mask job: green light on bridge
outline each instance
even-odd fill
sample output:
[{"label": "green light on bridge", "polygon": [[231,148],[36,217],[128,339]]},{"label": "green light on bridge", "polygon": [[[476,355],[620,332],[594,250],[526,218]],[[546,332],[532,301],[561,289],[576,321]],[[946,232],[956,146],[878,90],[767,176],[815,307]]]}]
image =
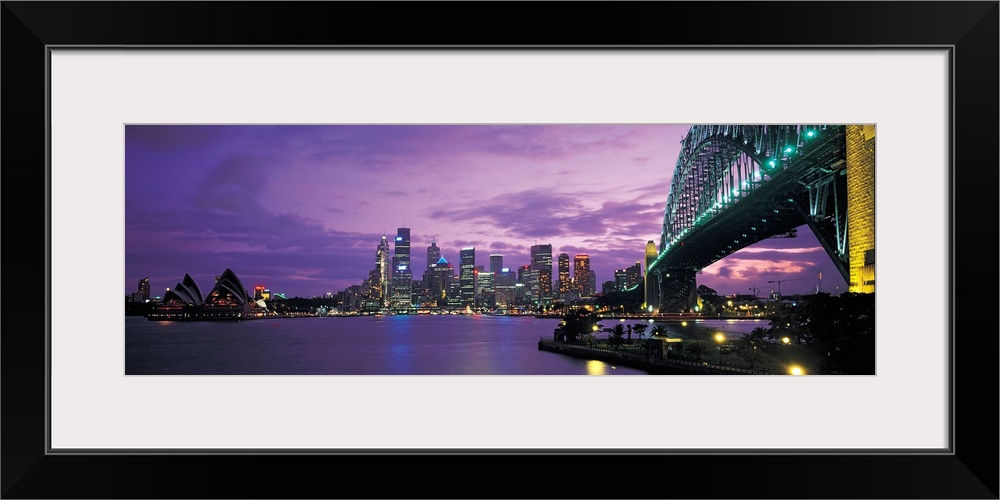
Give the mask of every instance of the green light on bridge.
[{"label": "green light on bridge", "polygon": [[794,148],[790,146],[786,146],[786,147],[784,150],[785,153],[790,153],[794,152]]},{"label": "green light on bridge", "polygon": [[767,162],[770,167],[775,167],[776,161],[772,159]]},{"label": "green light on bridge", "polygon": [[805,133],[806,137],[811,138],[813,138],[816,134],[816,132],[812,130],[810,130]]}]

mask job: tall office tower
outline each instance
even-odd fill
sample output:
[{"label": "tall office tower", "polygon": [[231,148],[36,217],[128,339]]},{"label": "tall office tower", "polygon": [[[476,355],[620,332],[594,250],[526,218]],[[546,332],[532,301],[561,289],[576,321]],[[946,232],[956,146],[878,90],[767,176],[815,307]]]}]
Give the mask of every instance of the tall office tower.
[{"label": "tall office tower", "polygon": [[456,308],[462,305],[461,294],[460,281],[453,276],[452,277],[448,287],[446,302],[447,306],[451,308]]},{"label": "tall office tower", "polygon": [[588,295],[594,295],[596,292],[596,287],[597,279],[595,270],[589,270],[589,290]]},{"label": "tall office tower", "polygon": [[496,293],[495,274],[491,272],[477,272],[475,275],[476,280],[475,287],[475,294],[478,305],[492,308],[497,304],[496,299]]},{"label": "tall office tower", "polygon": [[377,269],[369,270],[369,276],[363,283],[363,290],[365,298],[373,303],[378,303],[380,306],[381,294],[381,288],[379,272]]},{"label": "tall office tower", "polygon": [[648,310],[651,305],[654,311],[658,309],[659,305],[655,295],[657,289],[655,276],[651,277],[649,274],[649,268],[657,258],[658,254],[654,241],[650,240],[646,243],[645,258],[644,308]]},{"label": "tall office tower", "polygon": [[419,304],[428,299],[427,289],[424,284],[424,280],[411,280],[412,286],[411,292],[414,304]]},{"label": "tall office tower", "polygon": [[361,304],[362,290],[362,285],[353,285],[338,293],[340,300],[340,311],[343,313],[359,310]]},{"label": "tall office tower", "polygon": [[591,292],[590,259],[588,254],[577,254],[574,259],[574,282],[576,289],[575,291],[582,297],[590,296]]},{"label": "tall office tower", "polygon": [[484,292],[488,293],[492,293],[495,291],[496,279],[497,274],[490,272],[485,271],[476,273],[476,290],[477,296]]},{"label": "tall office tower", "polygon": [[501,307],[508,307],[513,304],[515,298],[513,291],[515,287],[515,273],[508,268],[502,268],[500,273],[496,274],[494,278],[496,294],[496,304]]},{"label": "tall office tower", "polygon": [[536,280],[533,280],[533,272],[530,265],[519,266],[517,270],[516,285],[523,293],[523,297],[529,302],[534,301]]},{"label": "tall office tower", "polygon": [[377,293],[373,298],[378,300],[381,308],[387,307],[389,303],[390,293],[389,291],[390,287],[390,266],[389,245],[385,234],[383,234],[380,242],[376,250],[376,257],[375,270],[378,275],[376,279],[377,283],[372,284],[373,290],[377,284]]},{"label": "tall office tower", "polygon": [[427,269],[429,269],[437,263],[441,257],[441,253],[440,248],[436,245],[436,241],[432,240],[431,245],[427,247]]},{"label": "tall office tower", "polygon": [[460,285],[461,301],[463,306],[470,306],[475,305],[475,247],[466,247],[461,250],[460,255],[460,272],[459,279]]},{"label": "tall office tower", "polygon": [[501,272],[503,268],[503,254],[490,254],[490,272],[496,274]]},{"label": "tall office tower", "polygon": [[626,269],[616,269],[614,272],[615,277],[614,286],[614,291],[623,291],[627,288],[626,284],[627,282],[627,278]]},{"label": "tall office tower", "polygon": [[392,303],[394,307],[403,308],[409,308],[412,304],[412,271],[410,267],[410,228],[398,228],[394,243],[393,269],[392,286]]},{"label": "tall office tower", "polygon": [[537,288],[535,298],[539,304],[546,304],[551,303],[553,297],[552,292],[552,248],[551,244],[543,244],[530,247],[531,263],[531,270],[537,273]]},{"label": "tall office tower", "polygon": [[558,290],[561,297],[571,291],[572,283],[570,277],[570,270],[569,257],[567,253],[561,253],[558,257]]},{"label": "tall office tower", "polygon": [[430,277],[427,281],[428,295],[431,301],[438,305],[445,305],[444,299],[448,297],[449,288],[450,288],[454,272],[453,266],[442,256],[428,272]]},{"label": "tall office tower", "polygon": [[[429,261],[427,266],[422,275],[422,288],[428,292],[425,298],[428,302],[433,302],[437,299],[434,296],[432,283],[434,280],[437,262],[431,262]],[[424,302],[424,299],[419,302]]]},{"label": "tall office tower", "polygon": [[630,289],[639,285],[642,283],[642,271],[641,264],[638,260],[636,263],[628,268],[625,269],[626,273],[626,288]]},{"label": "tall office tower", "polygon": [[143,278],[138,281],[137,293],[138,301],[141,302],[145,302],[149,300],[150,296],[150,284],[148,278]]},{"label": "tall office tower", "polygon": [[530,265],[521,266],[517,269],[516,280],[516,284],[521,284],[525,286],[529,286]]}]

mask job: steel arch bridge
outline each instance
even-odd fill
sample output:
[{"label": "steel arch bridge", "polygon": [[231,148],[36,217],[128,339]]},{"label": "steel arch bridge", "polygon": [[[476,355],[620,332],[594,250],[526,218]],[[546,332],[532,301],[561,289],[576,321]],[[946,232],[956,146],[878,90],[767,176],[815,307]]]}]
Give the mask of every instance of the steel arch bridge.
[{"label": "steel arch bridge", "polygon": [[654,280],[652,297],[646,298],[650,305],[662,312],[689,312],[697,301],[695,274],[705,267],[743,248],[767,238],[789,234],[804,223],[811,228],[841,274],[849,283],[847,167],[846,125],[698,125],[690,128],[678,157],[667,198],[657,256],[647,267],[647,276]]}]

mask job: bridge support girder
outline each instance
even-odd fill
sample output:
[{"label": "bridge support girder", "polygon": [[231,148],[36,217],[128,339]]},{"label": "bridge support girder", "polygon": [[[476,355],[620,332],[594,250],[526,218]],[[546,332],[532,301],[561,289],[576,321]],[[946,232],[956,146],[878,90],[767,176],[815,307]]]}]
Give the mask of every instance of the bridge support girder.
[{"label": "bridge support girder", "polygon": [[805,187],[808,194],[808,206],[803,206],[804,201],[795,201],[791,203],[818,240],[845,281],[849,281],[848,266],[848,211],[847,180],[842,171],[833,173]]},{"label": "bridge support girder", "polygon": [[696,270],[679,270],[675,269],[656,274],[658,278],[659,302],[657,310],[664,313],[685,312],[691,312],[697,303]]}]

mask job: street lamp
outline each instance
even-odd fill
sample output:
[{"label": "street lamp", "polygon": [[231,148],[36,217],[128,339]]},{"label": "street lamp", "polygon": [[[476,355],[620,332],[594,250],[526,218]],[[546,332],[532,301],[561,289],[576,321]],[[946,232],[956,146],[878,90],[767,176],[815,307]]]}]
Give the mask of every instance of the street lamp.
[{"label": "street lamp", "polygon": [[717,332],[714,337],[714,338],[717,343],[717,349],[719,352],[719,363],[721,366],[721,355],[722,357],[721,349],[722,345],[726,340],[725,335],[721,332]]},{"label": "street lamp", "polygon": [[789,367],[789,374],[795,376],[802,375],[806,374],[803,368],[797,365],[793,365]]},{"label": "street lamp", "polygon": [[790,338],[786,336],[781,338],[781,340],[784,345],[789,345],[790,343]]}]

